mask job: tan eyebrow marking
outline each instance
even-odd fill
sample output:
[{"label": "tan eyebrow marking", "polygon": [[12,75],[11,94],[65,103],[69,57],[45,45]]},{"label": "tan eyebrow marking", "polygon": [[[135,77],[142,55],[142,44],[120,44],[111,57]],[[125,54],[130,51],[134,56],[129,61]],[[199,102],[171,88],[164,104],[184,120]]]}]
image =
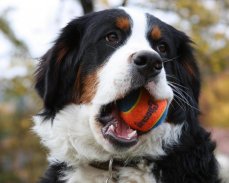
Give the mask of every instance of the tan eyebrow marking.
[{"label": "tan eyebrow marking", "polygon": [[161,35],[162,33],[159,27],[157,26],[153,26],[151,33],[151,35],[152,39],[157,40],[161,38]]},{"label": "tan eyebrow marking", "polygon": [[126,17],[118,17],[116,20],[116,26],[121,29],[124,30],[128,30],[130,27],[130,23],[128,18]]}]

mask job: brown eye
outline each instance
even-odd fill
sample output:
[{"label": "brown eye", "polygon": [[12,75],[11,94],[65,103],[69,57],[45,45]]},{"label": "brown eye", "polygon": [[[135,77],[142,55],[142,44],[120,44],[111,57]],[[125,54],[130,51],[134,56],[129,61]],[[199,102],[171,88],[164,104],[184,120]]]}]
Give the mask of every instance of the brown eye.
[{"label": "brown eye", "polygon": [[113,44],[117,44],[119,41],[119,37],[117,33],[113,32],[106,35],[106,41]]},{"label": "brown eye", "polygon": [[162,53],[166,53],[167,49],[167,47],[165,43],[162,43],[157,46],[157,50]]}]

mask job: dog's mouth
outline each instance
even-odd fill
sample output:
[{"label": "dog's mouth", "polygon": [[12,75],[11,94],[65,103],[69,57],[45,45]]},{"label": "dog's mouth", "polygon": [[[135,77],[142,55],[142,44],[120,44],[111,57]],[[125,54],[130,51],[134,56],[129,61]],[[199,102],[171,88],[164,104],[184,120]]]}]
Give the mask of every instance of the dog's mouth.
[{"label": "dog's mouth", "polygon": [[101,131],[104,137],[104,138],[108,139],[111,143],[122,147],[129,147],[135,145],[138,141],[138,134],[137,130],[132,129],[129,125],[126,124],[120,116],[120,112],[117,106],[117,102],[113,102],[107,105],[103,106],[102,106],[100,114],[98,120],[102,123],[103,127],[102,127]]},{"label": "dog's mouth", "polygon": [[[102,125],[101,132],[104,138],[108,140],[110,143],[119,147],[127,148],[136,145],[138,141],[140,136],[146,133],[132,128],[123,120],[120,114],[119,101],[124,99],[122,97],[122,99],[118,99],[106,105],[102,106],[100,112],[98,116],[98,120]],[[131,92],[133,96],[133,92],[137,92],[140,90],[133,90],[135,91],[131,91]],[[126,98],[131,94],[127,94],[124,98],[125,99]],[[153,101],[153,96],[152,99]]]},{"label": "dog's mouth", "polygon": [[103,124],[103,128],[101,130],[104,137],[104,138],[108,139],[111,143],[119,146],[128,147],[132,146],[136,144],[138,140],[138,136],[137,131],[133,129],[125,123],[122,119],[119,114],[120,112],[117,106],[116,102],[113,102],[109,104],[104,106],[101,108],[101,112],[99,117],[99,121]]}]

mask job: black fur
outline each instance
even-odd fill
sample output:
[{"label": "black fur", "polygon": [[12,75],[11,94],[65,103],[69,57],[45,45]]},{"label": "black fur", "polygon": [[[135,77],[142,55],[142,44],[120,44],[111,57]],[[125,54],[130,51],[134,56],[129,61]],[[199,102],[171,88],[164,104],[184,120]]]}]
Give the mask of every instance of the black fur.
[{"label": "black fur", "polygon": [[58,163],[51,165],[46,171],[44,176],[41,178],[39,182],[42,183],[63,183],[66,181],[60,180],[61,179],[59,178],[63,176],[62,171],[65,171],[69,169],[65,163]]},{"label": "black fur", "polygon": [[[83,77],[91,72],[101,65],[114,51],[116,46],[110,46],[104,47],[105,41],[104,36],[109,33],[114,26],[116,18],[119,16],[130,17],[122,10],[117,10],[106,10],[101,13],[92,13],[80,18],[72,20],[61,32],[60,36],[55,42],[54,46],[43,56],[36,72],[36,82],[35,87],[39,95],[44,99],[44,110],[42,114],[45,118],[53,118],[58,111],[71,102],[77,103],[82,92],[82,84],[81,82]],[[123,38],[119,45],[123,44],[130,33],[129,29],[126,33],[120,32]],[[80,75],[76,79],[80,66],[81,68]],[[75,83],[77,79],[80,83]]]},{"label": "black fur", "polygon": [[[158,25],[163,31],[164,39],[158,41],[152,40],[148,34],[148,39],[153,48],[160,42],[166,42],[169,50],[166,55],[160,55],[165,62],[164,65],[166,72],[168,81],[173,82],[183,86],[179,93],[174,90],[176,95],[171,105],[168,116],[170,123],[178,124],[185,121],[180,143],[179,145],[165,148],[167,155],[155,161],[158,172],[162,175],[161,183],[219,183],[218,172],[218,166],[213,153],[216,145],[211,141],[210,136],[199,124],[198,118],[199,112],[198,105],[198,101],[200,90],[200,75],[194,55],[191,40],[183,33],[168,25],[151,15],[148,15],[148,25]],[[93,13],[72,21],[64,28],[53,46],[42,58],[36,74],[36,88],[39,94],[44,99],[44,107],[43,116],[46,118],[54,117],[56,113],[66,105],[72,102],[77,103],[79,97],[82,93],[81,89],[82,85],[81,80],[85,76],[101,65],[116,49],[104,46],[104,42],[103,36],[113,25],[116,16],[123,16],[130,17],[122,10],[108,10],[97,13]],[[61,171],[67,169],[66,165],[63,163],[50,166],[45,175],[41,180],[41,183],[64,183],[58,179],[61,175]],[[124,44],[132,30],[128,30],[124,36],[123,32],[123,40],[118,46]],[[184,95],[187,101],[181,100],[181,94]],[[77,76],[80,67],[82,72]]]}]

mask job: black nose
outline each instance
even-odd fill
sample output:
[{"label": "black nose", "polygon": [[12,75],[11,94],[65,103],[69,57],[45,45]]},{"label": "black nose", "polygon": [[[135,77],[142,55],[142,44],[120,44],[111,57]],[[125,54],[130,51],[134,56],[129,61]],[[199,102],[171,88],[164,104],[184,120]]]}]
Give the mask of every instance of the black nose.
[{"label": "black nose", "polygon": [[159,55],[154,53],[155,52],[147,51],[142,51],[135,53],[132,57],[133,64],[135,68],[136,68],[139,73],[147,79],[152,79],[150,78],[154,77],[160,73],[162,68],[162,61]]}]

